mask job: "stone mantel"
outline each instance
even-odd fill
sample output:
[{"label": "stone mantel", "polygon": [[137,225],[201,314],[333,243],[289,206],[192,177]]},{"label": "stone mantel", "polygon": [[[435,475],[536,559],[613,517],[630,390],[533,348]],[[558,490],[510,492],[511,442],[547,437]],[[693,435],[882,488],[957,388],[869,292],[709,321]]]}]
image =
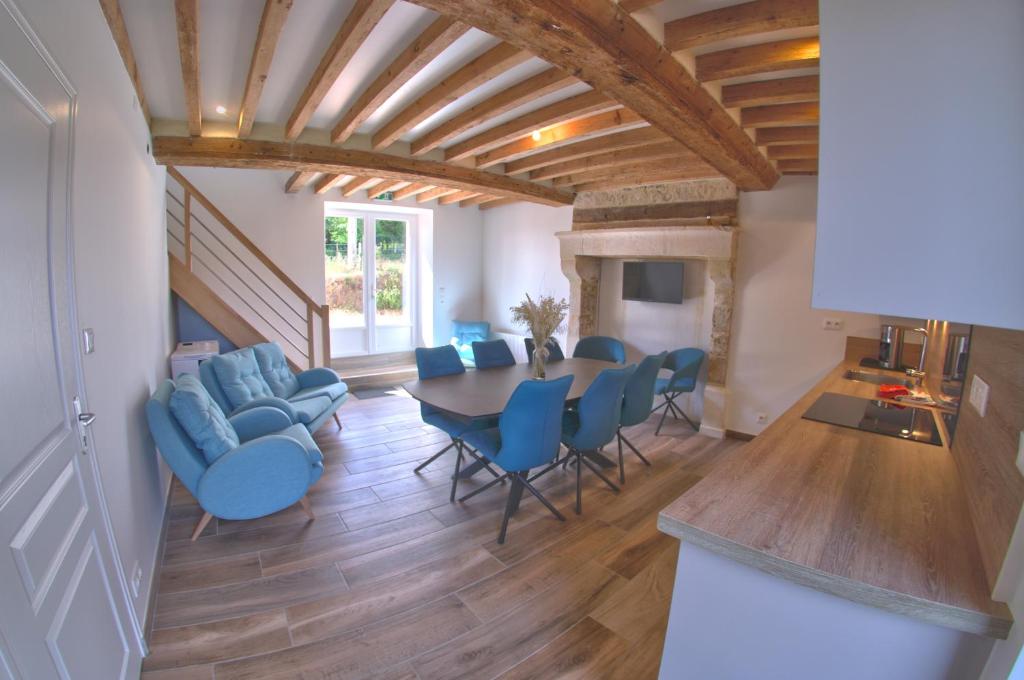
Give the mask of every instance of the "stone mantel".
[{"label": "stone mantel", "polygon": [[570,282],[570,308],[568,324],[568,344],[570,348],[582,337],[597,334],[597,319],[602,259],[697,259],[706,261],[708,280],[713,287],[713,308],[711,333],[708,351],[708,379],[705,391],[703,432],[716,436],[723,436],[726,405],[725,379],[727,373],[733,303],[733,278],[739,230],[736,226],[676,226],[634,227],[561,232],[555,234],[559,240],[562,271]]}]

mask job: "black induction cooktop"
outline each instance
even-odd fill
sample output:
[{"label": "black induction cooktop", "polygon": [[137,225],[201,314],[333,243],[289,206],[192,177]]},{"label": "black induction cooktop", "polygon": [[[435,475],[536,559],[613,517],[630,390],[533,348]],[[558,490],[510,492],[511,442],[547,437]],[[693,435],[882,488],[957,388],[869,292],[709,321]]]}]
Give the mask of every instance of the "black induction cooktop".
[{"label": "black induction cooktop", "polygon": [[826,392],[820,396],[804,414],[803,418],[854,429],[935,445],[941,445],[941,439],[931,410],[909,406],[898,405],[882,401],[835,393]]}]

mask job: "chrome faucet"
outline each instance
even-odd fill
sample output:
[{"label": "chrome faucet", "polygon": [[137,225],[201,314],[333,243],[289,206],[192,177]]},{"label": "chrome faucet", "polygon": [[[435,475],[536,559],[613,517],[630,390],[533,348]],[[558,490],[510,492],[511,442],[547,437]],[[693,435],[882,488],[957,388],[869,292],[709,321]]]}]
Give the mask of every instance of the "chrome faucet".
[{"label": "chrome faucet", "polygon": [[916,328],[912,331],[923,334],[924,338],[922,343],[919,364],[917,369],[910,368],[906,369],[906,374],[910,377],[916,379],[919,387],[921,385],[926,374],[924,369],[929,338],[929,334],[927,328]]}]

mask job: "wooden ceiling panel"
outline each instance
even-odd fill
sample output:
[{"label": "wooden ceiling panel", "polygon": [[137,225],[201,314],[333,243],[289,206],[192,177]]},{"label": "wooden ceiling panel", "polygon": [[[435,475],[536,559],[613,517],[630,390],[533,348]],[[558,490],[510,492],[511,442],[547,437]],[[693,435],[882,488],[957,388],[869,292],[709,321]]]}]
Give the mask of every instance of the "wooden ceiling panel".
[{"label": "wooden ceiling panel", "polygon": [[755,143],[761,146],[767,146],[783,144],[800,144],[805,143],[818,144],[819,131],[817,126],[793,126],[795,127],[763,128],[755,130]]},{"label": "wooden ceiling panel", "polygon": [[552,150],[537,152],[506,164],[505,169],[506,174],[517,174],[560,163],[589,157],[608,152],[633,148],[656,142],[666,142],[671,140],[662,132],[650,126],[606,135],[596,138],[571,143]]},{"label": "wooden ceiling panel", "polygon": [[417,203],[422,203],[455,193],[460,190],[457,189],[444,187],[437,187],[418,194],[416,197]]},{"label": "wooden ceiling panel", "polygon": [[394,4],[395,0],[357,0],[352,8],[332,42],[325,52],[294,108],[286,126],[285,138],[293,140],[300,134],[342,72],[354,55],[389,8]]},{"label": "wooden ceiling panel", "polygon": [[819,97],[819,75],[811,75],[728,85],[722,87],[722,104],[730,108],[807,101],[817,101]]},{"label": "wooden ceiling panel", "polygon": [[468,63],[444,79],[430,90],[401,111],[381,127],[372,137],[372,148],[379,149],[389,146],[414,127],[467,93],[485,83],[509,69],[532,58],[531,53],[506,43],[501,43]]},{"label": "wooden ceiling panel", "polygon": [[416,195],[435,188],[437,188],[432,185],[414,182],[409,184],[407,187],[396,190],[394,195],[395,200],[399,200]]},{"label": "wooden ceiling panel", "polygon": [[817,144],[797,144],[793,145],[781,145],[768,147],[768,158],[771,160],[794,159],[808,159],[817,158],[819,148]]},{"label": "wooden ceiling panel", "polygon": [[770,127],[795,126],[817,124],[819,119],[819,102],[798,102],[794,103],[761,106],[740,109],[741,125],[746,128],[751,127],[759,128]]},{"label": "wooden ceiling panel", "polygon": [[702,82],[794,69],[817,67],[819,63],[820,50],[818,37],[813,37],[767,43],[712,52],[696,57],[696,78]]},{"label": "wooden ceiling panel", "polygon": [[716,174],[710,175],[695,170],[685,169],[679,170],[668,170],[657,172],[646,172],[634,175],[619,175],[609,178],[600,179],[575,185],[574,189],[579,192],[603,190],[610,190],[655,184],[689,181],[719,176]]},{"label": "wooden ceiling panel", "polygon": [[600,169],[620,166],[645,161],[676,159],[681,162],[697,160],[696,156],[678,142],[667,141],[633,148],[607,152],[550,165],[530,172],[530,180],[541,181],[582,172],[589,172]]},{"label": "wooden ceiling panel", "polygon": [[185,105],[189,134],[198,137],[201,133],[202,116],[201,111],[201,94],[199,60],[199,25],[198,0],[175,0],[175,12],[180,63],[185,97]]},{"label": "wooden ceiling panel", "polygon": [[479,192],[467,191],[458,191],[438,198],[438,203],[441,205],[449,205],[481,195]]},{"label": "wooden ceiling panel", "polygon": [[665,24],[665,46],[672,51],[687,49],[731,38],[798,27],[818,25],[818,0],[757,0],[749,2],[725,7],[678,19]]},{"label": "wooden ceiling panel", "polygon": [[247,137],[251,132],[254,122],[254,118],[263,89],[264,84],[267,78],[279,38],[289,12],[293,4],[292,0],[266,0],[260,22],[247,76],[238,119],[238,137]]},{"label": "wooden ceiling panel", "polygon": [[331,142],[342,143],[348,138],[401,87],[455,41],[469,30],[469,27],[446,17],[441,17],[436,20],[405,49],[374,81],[344,113],[331,132]]},{"label": "wooden ceiling panel", "polygon": [[703,177],[709,177],[717,175],[715,170],[699,159],[687,161],[669,158],[658,160],[644,160],[625,164],[594,169],[554,178],[552,182],[554,186],[565,187],[621,176],[631,177],[652,174],[671,173],[675,172],[693,174]]}]

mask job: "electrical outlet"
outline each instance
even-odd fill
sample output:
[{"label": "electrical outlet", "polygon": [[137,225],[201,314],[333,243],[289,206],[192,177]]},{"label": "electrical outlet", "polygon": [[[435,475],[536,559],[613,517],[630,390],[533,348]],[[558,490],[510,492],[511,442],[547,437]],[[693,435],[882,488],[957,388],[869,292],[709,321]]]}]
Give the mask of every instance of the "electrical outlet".
[{"label": "electrical outlet", "polygon": [[836,318],[824,318],[822,322],[822,329],[829,331],[840,331],[843,327],[843,320]]},{"label": "electrical outlet", "polygon": [[130,586],[134,597],[138,597],[140,593],[142,574],[142,570],[139,563],[135,562],[132,571]]},{"label": "electrical outlet", "polygon": [[1020,431],[1020,435],[1018,449],[1016,460],[1016,464],[1019,471],[1024,475],[1024,431]]},{"label": "electrical outlet", "polygon": [[767,418],[766,414],[762,413],[758,413],[757,415],[756,413],[756,422],[759,424],[763,424],[766,422]]},{"label": "electrical outlet", "polygon": [[985,417],[986,413],[989,394],[989,385],[977,375],[974,374],[970,390],[969,401],[981,417]]}]

